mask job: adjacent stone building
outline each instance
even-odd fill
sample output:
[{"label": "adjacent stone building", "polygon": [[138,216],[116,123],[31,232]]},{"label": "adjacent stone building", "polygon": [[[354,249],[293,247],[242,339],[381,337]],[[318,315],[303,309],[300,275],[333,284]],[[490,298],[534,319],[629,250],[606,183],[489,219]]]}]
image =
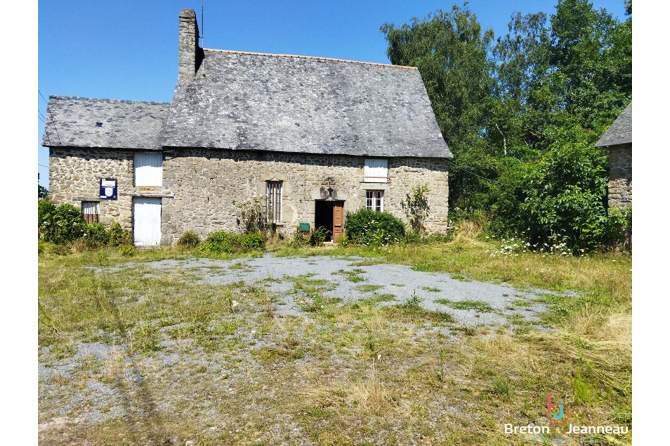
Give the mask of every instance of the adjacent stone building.
[{"label": "adjacent stone building", "polygon": [[595,147],[607,147],[609,150],[609,172],[608,195],[608,206],[622,208],[632,206],[632,101],[597,142]]},{"label": "adjacent stone building", "polygon": [[250,53],[199,48],[198,27],[193,9],[180,13],[178,78],[172,102],[160,103],[50,96],[43,145],[50,148],[50,195],[55,203],[67,202],[79,206],[94,221],[117,222],[133,232],[136,245],[173,244],[186,230],[194,230],[202,236],[217,230],[239,231],[238,204],[257,198],[279,230],[289,233],[301,228],[326,227],[336,239],[342,234],[346,212],[366,207],[386,211],[407,220],[400,202],[417,186],[427,185],[430,211],[425,225],[430,232],[446,230],[448,202],[448,159],[452,156],[438,127],[421,76],[416,68],[301,56]]}]

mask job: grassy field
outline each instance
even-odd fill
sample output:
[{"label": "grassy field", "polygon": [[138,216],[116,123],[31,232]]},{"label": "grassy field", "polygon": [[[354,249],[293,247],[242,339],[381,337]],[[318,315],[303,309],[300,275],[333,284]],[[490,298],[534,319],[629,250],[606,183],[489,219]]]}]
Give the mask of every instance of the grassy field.
[{"label": "grassy field", "polygon": [[[457,279],[508,283],[516,287],[578,292],[575,297],[548,295],[542,299],[551,309],[542,317],[554,331],[537,331],[529,327],[509,333],[463,327],[454,330],[447,314],[424,311],[410,302],[378,307],[384,296],[351,305],[323,297],[326,284],[295,273],[293,292],[304,294],[306,316],[279,316],[274,310],[279,296],[269,293],[262,284],[211,285],[200,282],[197,272],[175,268],[158,272],[141,265],[150,260],[190,258],[192,252],[174,249],[142,251],[129,258],[114,250],[67,255],[39,254],[40,444],[183,444],[191,439],[196,445],[219,444],[472,444],[493,445],[524,444],[530,435],[505,434],[503,424],[546,426],[547,393],[566,402],[572,425],[632,425],[631,257],[623,254],[597,254],[581,257],[522,252],[504,254],[500,243],[459,236],[452,242],[373,249],[354,247],[293,248],[281,245],[273,249],[276,256],[342,255],[367,257],[366,262],[406,264],[420,271],[447,272]],[[591,435],[594,444],[631,444],[631,433],[625,436]],[[130,261],[137,263],[136,268],[114,271],[114,266]],[[460,302],[461,306],[478,310],[476,303]],[[441,328],[451,326],[450,336]]]}]

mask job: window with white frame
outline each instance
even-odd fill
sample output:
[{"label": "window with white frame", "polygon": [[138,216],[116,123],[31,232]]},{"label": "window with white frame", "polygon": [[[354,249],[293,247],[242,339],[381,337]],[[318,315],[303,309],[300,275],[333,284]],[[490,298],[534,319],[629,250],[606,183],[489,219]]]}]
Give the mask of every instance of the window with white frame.
[{"label": "window with white frame", "polygon": [[153,187],[162,186],[162,169],[163,157],[161,152],[136,152],[134,155],[134,167],[135,187]]},{"label": "window with white frame", "polygon": [[364,176],[364,182],[369,182],[386,183],[388,180],[388,159],[365,159]]},{"label": "window with white frame", "polygon": [[92,202],[82,201],[81,209],[84,219],[86,223],[99,223],[99,202]]},{"label": "window with white frame", "polygon": [[380,190],[366,190],[366,209],[383,212],[383,203],[384,191]]},{"label": "window with white frame", "polygon": [[274,223],[280,223],[282,220],[282,189],[283,181],[266,181],[266,188],[267,210],[268,220]]}]

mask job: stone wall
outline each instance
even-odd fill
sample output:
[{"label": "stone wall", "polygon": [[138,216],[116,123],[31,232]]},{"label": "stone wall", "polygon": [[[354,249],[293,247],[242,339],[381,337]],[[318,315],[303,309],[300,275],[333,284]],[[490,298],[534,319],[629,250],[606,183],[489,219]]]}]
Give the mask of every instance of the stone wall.
[{"label": "stone wall", "polygon": [[632,206],[632,144],[623,144],[609,147],[609,164],[608,203],[609,207],[618,207],[620,208]]},{"label": "stone wall", "polygon": [[300,222],[309,222],[312,228],[315,220],[315,200],[344,201],[344,211],[354,211],[365,206],[365,190],[384,190],[384,209],[407,221],[400,202],[416,186],[425,185],[429,187],[428,201],[430,212],[426,224],[428,230],[434,232],[445,230],[447,226],[448,196],[448,169],[446,159],[388,158],[389,175],[388,183],[364,183],[364,157],[294,154],[277,152],[183,149],[164,152],[163,188],[134,188],[133,183],[133,150],[78,149],[50,149],[50,195],[56,204],[67,202],[79,207],[86,197],[98,198],[100,177],[118,178],[118,200],[102,200],[100,204],[101,223],[117,221],[126,229],[132,230],[132,197],[137,196],[162,196],[162,244],[173,244],[186,230],[193,230],[203,237],[215,230],[239,231],[236,203],[266,196],[266,181],[282,181],[282,220],[278,228],[287,233],[295,231]]},{"label": "stone wall", "polygon": [[[69,203],[81,209],[81,201],[100,201],[100,222],[107,224],[116,221],[126,230],[132,230],[132,197],[128,194],[132,191],[133,179],[133,152],[113,149],[50,148],[49,169],[49,196],[55,204]],[[99,200],[99,184],[100,178],[116,178],[118,182],[118,200]]]}]

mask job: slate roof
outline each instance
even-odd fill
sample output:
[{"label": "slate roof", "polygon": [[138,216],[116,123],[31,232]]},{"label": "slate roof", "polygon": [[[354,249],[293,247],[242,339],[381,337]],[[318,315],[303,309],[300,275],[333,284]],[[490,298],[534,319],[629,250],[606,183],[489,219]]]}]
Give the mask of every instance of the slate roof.
[{"label": "slate roof", "polygon": [[448,158],[452,156],[440,132],[424,85],[418,70],[408,67],[295,56],[271,55],[204,49],[205,57],[194,79],[179,78],[166,122],[162,143],[166,147],[197,147],[242,150],[253,150],[388,157],[423,157]]},{"label": "slate roof", "polygon": [[[88,98],[64,96],[50,96],[47,109],[45,130],[42,141],[42,146],[59,147],[57,146],[161,150],[160,138],[168,111],[169,103],[147,102]],[[96,126],[99,122],[103,126]]]},{"label": "slate roof", "polygon": [[632,143],[632,101],[622,112],[598,141],[595,145],[597,147],[603,147],[617,145],[619,144]]}]

